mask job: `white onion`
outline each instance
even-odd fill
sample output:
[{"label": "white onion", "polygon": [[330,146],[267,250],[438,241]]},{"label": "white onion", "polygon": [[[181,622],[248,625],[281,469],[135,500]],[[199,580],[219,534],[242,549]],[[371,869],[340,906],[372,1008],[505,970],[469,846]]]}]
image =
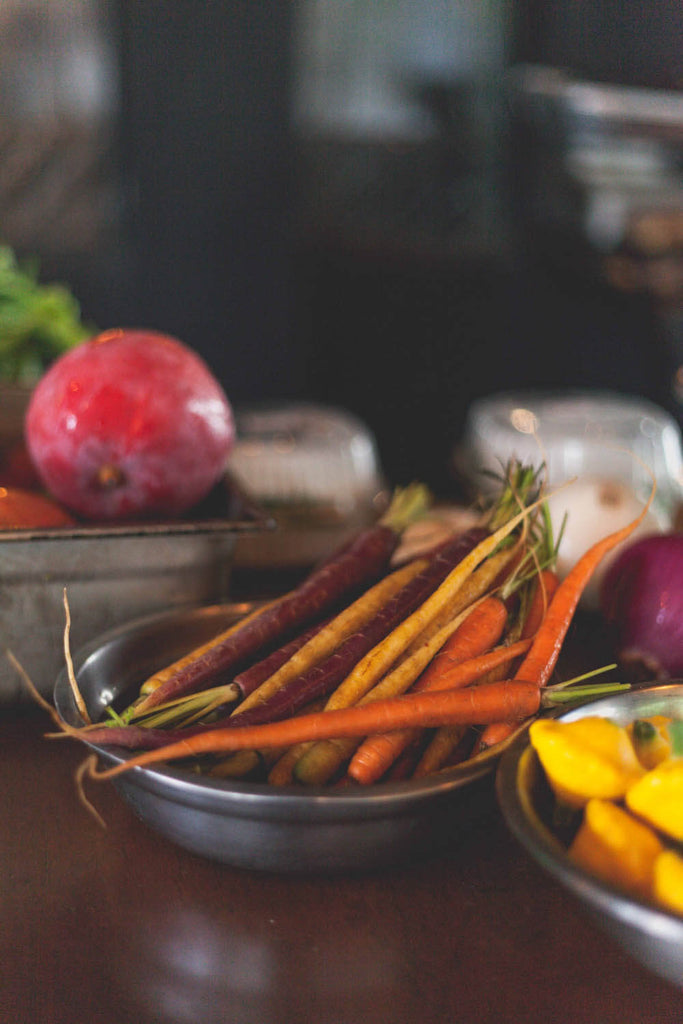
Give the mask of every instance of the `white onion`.
[{"label": "white onion", "polygon": [[[562,578],[586,551],[595,543],[635,519],[642,509],[643,502],[627,484],[615,479],[588,476],[572,481],[556,489],[551,486],[548,504],[556,536],[564,525],[558,556],[558,572]],[[594,574],[582,597],[582,605],[597,610],[600,584],[607,569],[621,549],[621,545],[604,559]],[[656,532],[666,531],[670,526],[670,518],[659,511],[650,510],[630,539]]]}]

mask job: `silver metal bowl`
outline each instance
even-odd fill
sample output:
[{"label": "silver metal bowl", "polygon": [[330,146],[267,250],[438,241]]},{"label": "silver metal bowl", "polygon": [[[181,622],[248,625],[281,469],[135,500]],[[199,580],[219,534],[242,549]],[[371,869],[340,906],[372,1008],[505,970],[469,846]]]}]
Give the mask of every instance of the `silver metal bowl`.
[{"label": "silver metal bowl", "polygon": [[[602,882],[572,863],[563,844],[546,823],[542,766],[524,731],[501,757],[496,779],[496,789],[500,806],[510,829],[534,859],[582,902],[601,928],[646,967],[683,988],[683,918],[625,894],[620,890]],[[590,714],[600,714],[625,725],[635,718],[659,714],[683,717],[683,682],[675,682],[670,684],[644,687],[607,697],[581,706],[559,716],[562,721],[572,721]]]},{"label": "silver metal bowl", "polygon": [[[115,780],[118,791],[143,821],[178,845],[207,858],[235,866],[277,872],[328,872],[369,870],[412,858],[449,839],[449,829],[457,823],[460,801],[473,795],[472,784],[490,774],[498,758],[488,754],[424,780],[379,784],[358,790],[291,787],[274,788],[264,783],[207,779],[178,767],[135,768]],[[93,720],[100,718],[106,705],[138,686],[149,674],[211,638],[249,610],[250,604],[213,606],[147,617],[104,635],[74,655],[74,666],[79,686]],[[61,672],[54,688],[54,705],[64,721],[75,726],[82,725],[65,671]],[[124,762],[128,754],[120,749],[91,746],[105,764]]]}]

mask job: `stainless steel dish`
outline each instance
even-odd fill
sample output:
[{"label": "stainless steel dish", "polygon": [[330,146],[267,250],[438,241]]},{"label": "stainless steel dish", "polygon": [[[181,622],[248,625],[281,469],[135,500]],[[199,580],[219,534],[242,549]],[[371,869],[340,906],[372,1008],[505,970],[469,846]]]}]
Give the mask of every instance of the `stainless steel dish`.
[{"label": "stainless steel dish", "polygon": [[[71,642],[74,650],[109,628],[147,614],[202,603],[212,603],[227,600],[234,554],[239,538],[274,525],[228,477],[188,519],[112,526],[90,525],[53,529],[0,530],[0,646],[11,649],[42,694],[51,695],[58,672],[64,663],[63,636],[65,617],[63,594],[67,590],[72,622]],[[0,655],[0,707],[27,700],[22,683],[10,662]]]},{"label": "stainless steel dish", "polygon": [[[424,780],[376,785],[360,791],[287,787],[275,789],[265,784],[204,779],[178,767],[136,768],[116,780],[117,789],[143,821],[178,845],[204,857],[238,867],[281,872],[336,872],[374,869],[422,854],[447,839],[463,792],[490,772],[496,760],[490,755]],[[102,636],[73,656],[77,679],[92,719],[100,717],[105,706],[141,683],[148,674],[209,639],[247,611],[250,605],[223,605],[148,617]],[[64,670],[55,682],[54,701],[58,712],[69,725],[82,725]],[[127,757],[123,751],[93,747],[104,763],[119,763]]]},{"label": "stainless steel dish", "polygon": [[[496,787],[500,806],[510,829],[534,859],[582,902],[601,928],[646,967],[683,988],[683,918],[626,895],[620,890],[603,883],[571,862],[564,847],[544,821],[542,791],[542,769],[525,731],[510,747],[501,760],[496,779]],[[587,704],[559,716],[564,721],[574,720],[589,714],[599,714],[624,724],[637,717],[658,714],[683,716],[683,682],[628,691]]]}]

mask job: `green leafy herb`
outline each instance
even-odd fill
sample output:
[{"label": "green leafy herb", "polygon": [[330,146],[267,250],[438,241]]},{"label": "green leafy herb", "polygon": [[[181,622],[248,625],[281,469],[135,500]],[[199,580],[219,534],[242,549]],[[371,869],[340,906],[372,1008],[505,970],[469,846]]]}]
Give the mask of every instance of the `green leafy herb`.
[{"label": "green leafy herb", "polygon": [[82,323],[80,305],[65,285],[55,283],[43,284],[39,282],[37,267],[33,265],[20,265],[10,247],[0,245],[0,379],[13,383],[29,383],[35,380],[56,357],[93,334],[95,330]]}]

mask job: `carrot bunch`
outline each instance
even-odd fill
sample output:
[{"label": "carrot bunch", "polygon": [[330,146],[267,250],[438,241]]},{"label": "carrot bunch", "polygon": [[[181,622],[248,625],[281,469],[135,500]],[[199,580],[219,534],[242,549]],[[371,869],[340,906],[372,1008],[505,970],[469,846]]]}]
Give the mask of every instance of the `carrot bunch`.
[{"label": "carrot bunch", "polygon": [[[288,615],[278,616],[278,602],[143,683],[139,696],[122,716],[77,731],[92,743],[127,747],[135,752],[125,763],[99,775],[107,778],[134,767],[176,760],[193,763],[194,769],[229,778],[247,772],[274,785],[370,784],[381,780],[425,775],[474,756],[533,716],[551,698],[549,683],[583,589],[604,555],[632,531],[647,513],[593,547],[561,583],[554,570],[555,546],[539,473],[513,462],[507,468],[500,496],[478,527],[439,545],[438,550],[392,570],[385,523],[382,538],[385,562],[357,592],[362,573],[356,563],[345,587],[345,559],[357,559],[358,544],[353,544],[324,567],[323,580],[335,582],[335,597],[357,593],[337,610],[330,596],[311,602],[321,586],[319,571],[285,599]],[[299,618],[290,611],[304,605],[308,611]],[[268,642],[255,643],[258,633],[268,632]],[[248,650],[241,663],[234,654]]]}]

